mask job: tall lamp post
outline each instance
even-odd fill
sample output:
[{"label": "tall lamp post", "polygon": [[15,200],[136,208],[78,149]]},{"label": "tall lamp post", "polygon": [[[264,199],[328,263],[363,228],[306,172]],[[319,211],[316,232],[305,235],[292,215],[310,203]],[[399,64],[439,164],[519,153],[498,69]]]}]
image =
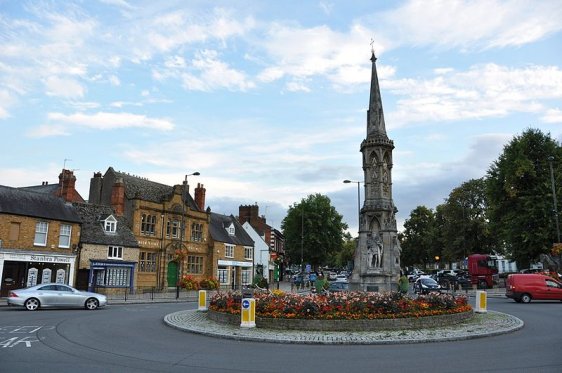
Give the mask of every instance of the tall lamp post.
[{"label": "tall lamp post", "polygon": [[554,177],[553,164],[554,157],[549,155],[548,159],[550,168],[551,179],[551,183],[554,209],[553,209],[555,217],[556,230],[557,234],[557,243],[561,243],[560,234],[559,221],[557,207],[557,201],[555,185]]},{"label": "tall lamp post", "polygon": [[[183,249],[183,244],[185,232],[185,214],[186,196],[186,192],[189,194],[187,176],[197,176],[201,174],[198,172],[193,172],[193,173],[185,175],[182,191],[182,217],[180,229],[180,250]],[[176,299],[180,298],[179,297],[179,292],[180,286],[179,282],[180,278],[180,271],[183,258],[180,258],[177,265],[176,274]]]},{"label": "tall lamp post", "polygon": [[360,185],[361,181],[357,181],[347,180],[347,179],[342,182],[347,184],[350,183],[356,183],[357,185],[357,201],[358,219],[358,233],[361,229],[360,224]]}]

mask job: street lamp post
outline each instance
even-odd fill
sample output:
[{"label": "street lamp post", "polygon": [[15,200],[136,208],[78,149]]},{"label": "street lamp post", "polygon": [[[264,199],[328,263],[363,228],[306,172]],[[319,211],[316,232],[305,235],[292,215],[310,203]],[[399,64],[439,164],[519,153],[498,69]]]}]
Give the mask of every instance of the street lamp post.
[{"label": "street lamp post", "polygon": [[[185,214],[186,196],[186,192],[189,194],[187,176],[197,176],[201,174],[198,172],[193,172],[193,173],[185,175],[182,191],[182,217],[180,231],[180,252],[183,248],[183,244],[185,232]],[[183,260],[180,256],[176,270],[176,299],[178,299],[179,295],[180,283],[179,285],[181,265]]]},{"label": "street lamp post", "polygon": [[357,185],[357,201],[358,219],[358,233],[361,229],[360,224],[360,185],[361,181],[344,180],[343,183],[356,183]]},{"label": "street lamp post", "polygon": [[557,201],[555,185],[554,177],[553,164],[554,157],[549,155],[548,159],[550,168],[551,179],[551,183],[554,209],[553,209],[555,217],[556,230],[557,234],[557,242],[559,243],[561,242],[560,235],[559,221],[557,207]]}]

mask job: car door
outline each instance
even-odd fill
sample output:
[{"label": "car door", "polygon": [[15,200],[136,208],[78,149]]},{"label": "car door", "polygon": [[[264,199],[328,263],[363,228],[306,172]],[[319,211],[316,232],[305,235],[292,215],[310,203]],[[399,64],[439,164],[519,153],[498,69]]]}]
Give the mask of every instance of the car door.
[{"label": "car door", "polygon": [[547,292],[546,290],[547,298],[545,299],[556,300],[562,300],[562,285],[555,281],[553,280],[547,279],[545,280],[546,284]]},{"label": "car door", "polygon": [[57,306],[58,298],[56,285],[50,284],[49,285],[45,285],[37,288],[35,292],[31,297],[36,297],[40,302],[41,306],[46,307],[53,306]]},{"label": "car door", "polygon": [[79,292],[72,288],[68,286],[64,285],[57,285],[58,291],[61,298],[61,305],[68,307],[78,307],[82,305],[83,301],[83,296]]}]

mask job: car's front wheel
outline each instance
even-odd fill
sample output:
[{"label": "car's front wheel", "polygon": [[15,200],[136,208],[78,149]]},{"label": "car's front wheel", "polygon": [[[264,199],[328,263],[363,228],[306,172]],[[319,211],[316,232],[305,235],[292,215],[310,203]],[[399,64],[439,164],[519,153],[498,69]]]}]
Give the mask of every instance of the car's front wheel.
[{"label": "car's front wheel", "polygon": [[93,298],[89,298],[85,303],[85,308],[89,310],[93,310],[97,309],[99,305],[99,301],[97,299]]},{"label": "car's front wheel", "polygon": [[34,298],[29,298],[31,299],[27,299],[24,304],[25,308],[30,311],[34,311],[38,309],[40,306],[40,302],[38,299]]}]

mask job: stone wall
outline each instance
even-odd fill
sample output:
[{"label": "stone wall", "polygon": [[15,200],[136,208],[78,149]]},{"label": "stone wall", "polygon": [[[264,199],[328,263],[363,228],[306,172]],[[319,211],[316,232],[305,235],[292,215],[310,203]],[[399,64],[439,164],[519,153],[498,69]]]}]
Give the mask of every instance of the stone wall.
[{"label": "stone wall", "polygon": [[[370,331],[389,330],[418,329],[448,326],[460,323],[473,317],[473,311],[444,315],[413,318],[381,319],[373,320],[320,320],[298,319],[282,319],[264,318],[256,317],[256,328],[299,330],[336,331]],[[240,325],[241,321],[241,316],[217,312],[209,310],[207,314],[208,318],[216,322],[234,325]]]}]

